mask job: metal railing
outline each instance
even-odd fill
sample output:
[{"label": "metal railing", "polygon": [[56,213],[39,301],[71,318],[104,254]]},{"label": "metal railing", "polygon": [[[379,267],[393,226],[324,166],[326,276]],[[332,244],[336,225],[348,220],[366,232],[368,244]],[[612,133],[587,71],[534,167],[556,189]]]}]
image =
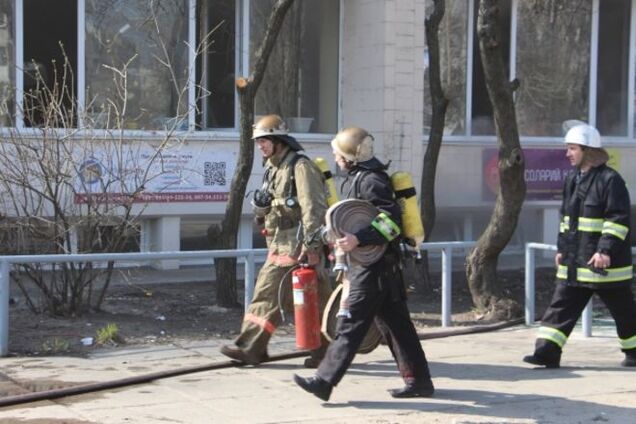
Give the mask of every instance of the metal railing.
[{"label": "metal railing", "polygon": [[451,324],[452,276],[452,259],[453,249],[465,249],[473,247],[476,243],[475,241],[464,241],[460,242],[428,242],[420,244],[420,249],[429,251],[434,250],[441,250],[442,256],[442,310],[441,319],[442,327],[449,327]]},{"label": "metal railing", "polygon": [[[538,243],[526,243],[525,252],[525,282],[524,286],[525,292],[525,323],[529,326],[534,325],[536,317],[535,298],[536,287],[535,280],[535,270],[536,266],[535,255],[535,250],[557,251],[557,246],[548,244]],[[592,333],[592,300],[590,299],[582,314],[582,330],[584,337],[591,337]]]},{"label": "metal railing", "polygon": [[218,250],[171,252],[108,253],[82,254],[32,255],[0,256],[0,356],[6,356],[8,352],[9,320],[9,303],[10,273],[11,265],[16,264],[39,263],[99,262],[115,261],[120,262],[147,262],[156,260],[197,258],[201,259],[228,258],[245,258],[244,265],[245,269],[244,282],[245,286],[244,301],[245,309],[250,304],[253,294],[255,274],[255,259],[267,254],[267,249],[238,249],[236,250]]},{"label": "metal railing", "polygon": [[[245,270],[244,283],[245,287],[244,298],[244,307],[248,307],[252,300],[255,278],[255,262],[267,254],[267,249],[240,249],[236,250],[217,250],[170,252],[109,253],[42,255],[28,255],[0,256],[0,356],[6,356],[8,352],[10,270],[12,265],[18,264],[37,263],[101,262],[113,261],[118,262],[145,262],[170,259],[202,259],[229,258],[245,258],[244,266]],[[441,322],[443,328],[451,326],[453,251],[461,249],[465,250],[474,246],[476,242],[472,241],[462,242],[427,242],[420,245],[420,250],[433,251],[441,251],[442,273],[442,301]]]}]

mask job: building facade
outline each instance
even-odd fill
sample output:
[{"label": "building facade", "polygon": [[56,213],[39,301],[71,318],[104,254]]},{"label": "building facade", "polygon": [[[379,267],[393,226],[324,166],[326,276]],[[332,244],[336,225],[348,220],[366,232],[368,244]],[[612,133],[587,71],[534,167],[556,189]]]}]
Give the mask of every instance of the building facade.
[{"label": "building facade", "polygon": [[[93,140],[115,133],[142,157],[172,137],[178,140],[152,184],[148,184],[137,243],[131,243],[131,250],[196,250],[209,248],[205,229],[221,219],[238,149],[238,104],[234,86],[236,77],[247,76],[274,0],[0,0],[0,130],[5,137],[17,133],[36,139],[47,118],[29,103],[41,84],[66,84],[74,94],[59,106],[67,112],[63,126],[77,128],[75,137]],[[311,157],[323,156],[333,163],[329,141],[340,127],[354,125],[368,128],[377,139],[376,154],[385,161],[391,161],[391,171],[406,170],[419,182],[430,122],[430,103],[427,76],[428,57],[423,26],[433,3],[423,0],[305,0],[295,2],[283,25],[256,101],[256,114],[279,113]],[[636,170],[628,165],[635,154],[634,111],[636,67],[636,0],[504,0],[501,9],[505,32],[501,35],[510,76],[522,82],[515,98],[522,145],[527,155],[528,197],[512,244],[519,246],[528,241],[555,241],[561,183],[567,170],[562,143],[564,121],[578,119],[598,126],[615,165],[626,178],[632,197]],[[479,236],[491,214],[496,186],[496,137],[479,59],[476,32],[477,0],[446,0],[446,14],[440,33],[443,85],[450,102],[438,168],[436,194],[438,217],[432,240],[472,240]],[[262,241],[253,228],[248,195],[238,241],[241,247],[262,246]],[[264,172],[257,154],[247,192],[258,187]],[[100,165],[100,152],[85,160],[84,170]],[[72,71],[65,74],[59,64],[66,62]]]}]

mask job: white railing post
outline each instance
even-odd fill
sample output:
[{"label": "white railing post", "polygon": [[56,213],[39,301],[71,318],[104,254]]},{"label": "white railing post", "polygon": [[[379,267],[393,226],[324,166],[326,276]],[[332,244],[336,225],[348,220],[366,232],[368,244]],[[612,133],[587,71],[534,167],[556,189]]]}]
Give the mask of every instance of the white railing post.
[{"label": "white railing post", "polygon": [[582,313],[582,331],[584,337],[592,337],[592,316],[593,308],[592,297],[588,302]]},{"label": "white railing post", "polygon": [[442,327],[449,327],[451,323],[452,275],[452,247],[448,247],[446,248],[442,248]]},{"label": "white railing post", "polygon": [[245,261],[244,294],[244,309],[246,313],[253,297],[254,283],[255,273],[254,254],[251,252],[246,256]]},{"label": "white railing post", "polygon": [[11,264],[6,260],[0,260],[0,356],[6,356],[8,352],[9,322],[9,301],[10,279],[10,268]]},{"label": "white railing post", "polygon": [[529,326],[534,324],[535,318],[535,260],[534,251],[531,245],[527,242],[525,249],[525,323]]},{"label": "white railing post", "polygon": [[419,249],[428,251],[437,250],[441,251],[442,257],[442,306],[441,319],[443,327],[451,326],[452,284],[452,257],[454,248],[461,249],[467,249],[475,245],[475,241],[456,241],[454,242],[428,242],[420,244]]}]

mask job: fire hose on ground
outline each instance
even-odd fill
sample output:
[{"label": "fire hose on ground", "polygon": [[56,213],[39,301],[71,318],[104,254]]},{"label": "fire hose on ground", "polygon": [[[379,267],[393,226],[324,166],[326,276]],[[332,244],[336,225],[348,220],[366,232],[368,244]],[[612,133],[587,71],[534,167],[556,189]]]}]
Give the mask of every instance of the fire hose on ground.
[{"label": "fire hose on ground", "polygon": [[[246,365],[235,361],[220,361],[197,366],[184,367],[113,380],[79,385],[62,388],[10,396],[0,398],[0,407],[24,404],[46,400],[52,400],[72,396],[141,384],[149,383],[157,380],[195,373],[242,366]],[[418,333],[419,340],[426,340],[494,331],[523,324],[524,318],[493,324],[458,328],[428,333]],[[304,350],[272,355],[262,362],[274,362],[309,356],[311,351]]]},{"label": "fire hose on ground", "polygon": [[[45,400],[49,400],[140,384],[149,383],[156,380],[201,372],[246,365],[235,361],[221,361],[197,366],[185,367],[156,372],[125,378],[17,395],[0,398],[0,407],[23,404]],[[330,208],[326,217],[329,237],[342,237],[343,231],[354,233],[363,226],[367,226],[377,213],[377,209],[368,202],[355,199],[349,199],[337,203]],[[427,333],[418,333],[419,340],[426,340],[494,331],[524,323],[524,318],[493,324],[458,328]],[[379,246],[365,246],[341,256],[339,260],[345,260],[337,266],[345,267],[357,264],[365,265],[377,261],[385,253],[386,245]],[[341,298],[346,295],[346,287],[341,283],[330,298],[323,317],[323,333],[329,339],[335,336],[334,332],[336,316],[341,304]],[[381,334],[374,324],[362,344],[359,353],[367,353],[375,349],[381,342]],[[273,362],[309,356],[310,350],[299,350],[292,352],[272,355],[262,362]]]}]

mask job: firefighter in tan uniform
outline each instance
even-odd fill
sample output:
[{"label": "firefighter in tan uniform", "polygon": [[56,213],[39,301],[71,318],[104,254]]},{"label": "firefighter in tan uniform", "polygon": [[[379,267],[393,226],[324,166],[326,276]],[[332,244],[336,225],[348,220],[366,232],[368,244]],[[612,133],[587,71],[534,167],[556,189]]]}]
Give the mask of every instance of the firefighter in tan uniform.
[{"label": "firefighter in tan uniform", "polygon": [[[222,346],[221,353],[233,359],[252,365],[258,364],[267,358],[267,345],[272,335],[281,321],[281,309],[286,312],[294,311],[291,293],[291,270],[301,262],[312,265],[318,274],[319,286],[320,310],[321,314],[332,290],[324,266],[324,251],[320,234],[327,208],[325,187],[323,174],[311,160],[297,152],[303,149],[301,145],[290,135],[284,122],[278,115],[269,115],[262,118],[254,125],[253,137],[265,162],[266,168],[262,188],[256,191],[252,203],[257,222],[262,225],[268,248],[268,257],[258,276],[252,301],[244,318],[240,334],[232,345]],[[305,366],[311,368],[317,367],[326,349],[326,342],[323,338],[323,345],[305,360]]]}]

